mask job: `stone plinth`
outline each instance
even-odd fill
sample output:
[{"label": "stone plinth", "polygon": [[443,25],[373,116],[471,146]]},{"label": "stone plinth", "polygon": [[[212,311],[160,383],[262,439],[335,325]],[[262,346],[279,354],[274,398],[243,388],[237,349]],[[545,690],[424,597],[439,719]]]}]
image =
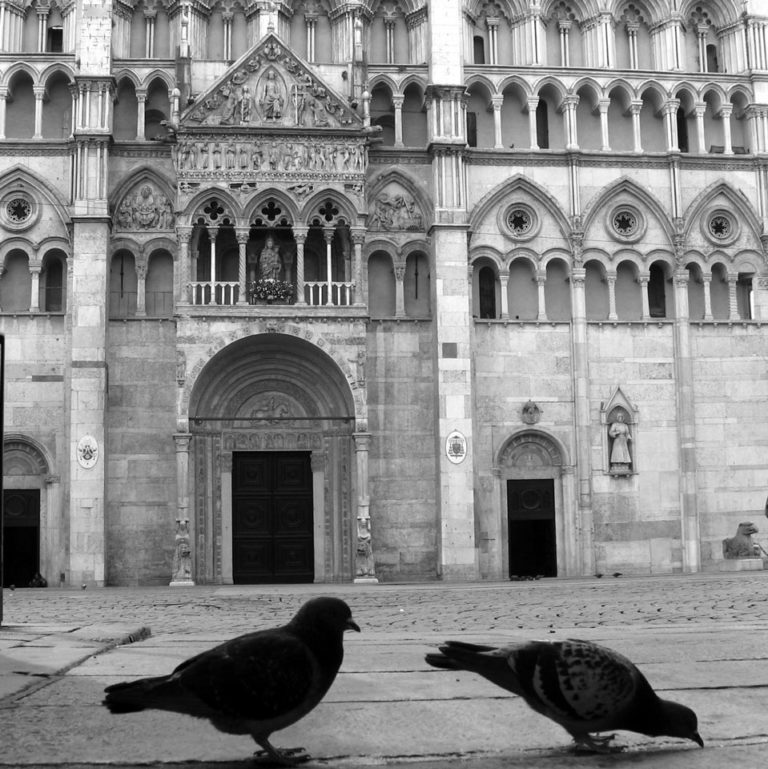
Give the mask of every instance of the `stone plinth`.
[{"label": "stone plinth", "polygon": [[752,558],[747,558],[727,559],[721,562],[719,566],[720,571],[740,571],[763,570],[764,566],[763,559],[759,557],[754,557]]}]

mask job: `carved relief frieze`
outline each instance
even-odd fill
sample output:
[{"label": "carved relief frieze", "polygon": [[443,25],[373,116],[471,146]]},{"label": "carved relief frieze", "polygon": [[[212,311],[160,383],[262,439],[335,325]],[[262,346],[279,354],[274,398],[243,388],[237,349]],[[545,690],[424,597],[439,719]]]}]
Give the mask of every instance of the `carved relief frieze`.
[{"label": "carved relief frieze", "polygon": [[368,230],[403,231],[424,231],[424,216],[417,203],[412,196],[399,185],[395,184],[390,184],[376,195],[371,203],[368,224]]},{"label": "carved relief frieze", "polygon": [[367,163],[367,149],[362,139],[337,137],[297,137],[216,135],[179,136],[176,152],[176,170],[181,185],[193,185],[197,182],[208,182],[212,180],[256,186],[257,180],[282,181],[296,186],[298,178],[301,182],[341,180],[359,184],[365,174]]},{"label": "carved relief frieze", "polygon": [[268,35],[258,46],[239,60],[221,81],[204,93],[182,118],[183,124],[205,126],[245,126],[307,128],[347,128],[360,126],[361,122],[354,110],[290,53],[274,35]]},{"label": "carved relief frieze", "polygon": [[115,230],[126,231],[173,231],[175,227],[175,215],[172,201],[151,181],[142,181],[128,192],[117,205],[114,217]]}]

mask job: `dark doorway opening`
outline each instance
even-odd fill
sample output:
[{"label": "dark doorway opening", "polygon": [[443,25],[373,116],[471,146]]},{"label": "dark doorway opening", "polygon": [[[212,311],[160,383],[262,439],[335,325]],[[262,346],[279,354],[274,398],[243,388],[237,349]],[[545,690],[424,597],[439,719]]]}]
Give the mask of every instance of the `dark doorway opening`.
[{"label": "dark doorway opening", "polygon": [[40,493],[39,489],[25,490],[12,490],[4,490],[3,553],[3,585],[8,586],[27,587],[39,570],[40,560],[39,544],[40,540]]},{"label": "dark doorway opening", "polygon": [[312,475],[309,452],[235,452],[233,456],[232,492],[233,496],[233,581],[237,584],[292,583],[310,583],[314,581],[314,549]]},{"label": "dark doorway opening", "polygon": [[550,479],[532,479],[528,480],[507,480],[508,514],[509,571],[510,577],[557,577],[557,560],[554,491],[554,481]]}]

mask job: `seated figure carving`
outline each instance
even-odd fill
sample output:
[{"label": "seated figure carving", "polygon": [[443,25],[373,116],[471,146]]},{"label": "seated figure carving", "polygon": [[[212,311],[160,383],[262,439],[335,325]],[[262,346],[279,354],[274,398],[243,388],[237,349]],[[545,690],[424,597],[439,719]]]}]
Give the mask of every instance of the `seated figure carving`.
[{"label": "seated figure carving", "polygon": [[723,540],[723,554],[725,559],[730,559],[754,557],[758,557],[760,554],[759,546],[753,542],[752,535],[758,532],[757,527],[751,522],[742,522],[738,524],[737,532],[735,536]]}]

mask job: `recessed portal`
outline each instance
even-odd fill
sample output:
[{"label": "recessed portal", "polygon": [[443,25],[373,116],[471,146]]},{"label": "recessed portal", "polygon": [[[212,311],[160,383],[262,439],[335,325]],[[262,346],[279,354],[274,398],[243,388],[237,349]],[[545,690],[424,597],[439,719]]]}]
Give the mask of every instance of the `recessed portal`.
[{"label": "recessed portal", "polygon": [[553,479],[532,479],[528,480],[507,480],[508,515],[509,575],[513,577],[557,576],[556,526],[555,519],[554,484]]},{"label": "recessed portal", "polygon": [[40,568],[40,493],[38,489],[6,490],[4,496],[3,565],[3,586],[15,585],[19,587],[27,587]]},{"label": "recessed portal", "polygon": [[278,583],[310,583],[314,581],[314,553],[312,479],[310,452],[234,452],[233,457],[232,491],[233,567],[233,581],[237,584]]}]

